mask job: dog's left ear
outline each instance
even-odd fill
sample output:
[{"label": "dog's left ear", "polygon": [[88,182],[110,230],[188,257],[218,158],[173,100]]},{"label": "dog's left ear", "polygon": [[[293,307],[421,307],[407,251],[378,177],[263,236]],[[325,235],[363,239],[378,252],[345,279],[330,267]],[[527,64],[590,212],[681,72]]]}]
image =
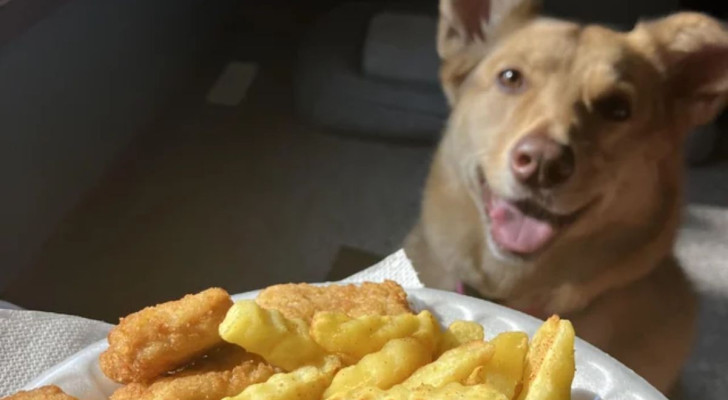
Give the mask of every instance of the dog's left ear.
[{"label": "dog's left ear", "polygon": [[710,122],[725,107],[728,96],[728,29],[723,23],[706,15],[686,12],[677,14],[652,22],[639,24],[630,35],[664,73],[671,92],[678,102],[676,112],[681,112],[690,126],[698,126]]}]

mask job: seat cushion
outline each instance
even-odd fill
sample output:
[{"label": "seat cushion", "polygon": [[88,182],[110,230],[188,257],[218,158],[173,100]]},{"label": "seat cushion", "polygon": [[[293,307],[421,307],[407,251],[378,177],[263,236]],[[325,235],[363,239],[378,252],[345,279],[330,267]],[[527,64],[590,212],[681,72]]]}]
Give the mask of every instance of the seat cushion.
[{"label": "seat cushion", "polygon": [[362,57],[365,39],[372,19],[382,9],[380,5],[368,3],[348,3],[337,8],[317,21],[308,32],[300,47],[295,80],[295,98],[298,113],[307,120],[340,133],[377,138],[423,141],[435,141],[449,112],[447,104],[438,83],[369,76],[362,69]]},{"label": "seat cushion", "polygon": [[419,82],[434,85],[438,85],[438,73],[440,61],[436,51],[435,41],[437,29],[437,18],[431,15],[384,11],[374,15],[370,22],[364,44],[362,63],[363,74],[367,76],[410,82]]}]

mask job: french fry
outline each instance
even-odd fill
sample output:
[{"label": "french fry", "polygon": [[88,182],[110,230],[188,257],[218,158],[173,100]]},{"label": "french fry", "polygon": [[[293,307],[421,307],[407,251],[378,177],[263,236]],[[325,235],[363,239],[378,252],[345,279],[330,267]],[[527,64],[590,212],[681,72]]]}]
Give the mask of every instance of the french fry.
[{"label": "french fry", "polygon": [[486,371],[485,366],[482,365],[475,368],[470,374],[463,382],[463,384],[468,386],[473,385],[484,384],[486,381]]},{"label": "french fry", "polygon": [[523,379],[523,388],[518,396],[518,400],[558,400],[570,398],[571,386],[575,370],[574,347],[575,334],[573,327],[569,321],[560,319],[556,316],[552,316],[538,329],[531,342],[526,358]]},{"label": "french fry", "polygon": [[523,376],[525,360],[526,354],[528,350],[528,336],[523,332],[508,332],[497,335],[490,343],[495,347],[495,352],[493,356],[484,367],[485,383],[495,388],[506,395],[509,398],[513,398],[516,390]]},{"label": "french fry", "polygon": [[438,355],[443,353],[446,351],[472,341],[482,341],[484,338],[484,329],[479,323],[471,321],[454,321],[443,333],[439,347]]},{"label": "french fry", "polygon": [[388,390],[383,390],[379,388],[370,386],[366,387],[362,387],[351,392],[338,394],[328,399],[331,400],[509,400],[503,394],[485,385],[464,386],[458,383],[451,383],[439,388],[425,385],[410,389],[400,385],[395,386]]},{"label": "french fry", "polygon": [[[276,309],[263,308],[254,301],[242,301],[232,306],[228,295],[220,289],[212,289],[176,302],[167,303],[130,315],[109,345],[134,345],[131,352],[120,348],[101,356],[100,365],[105,372],[122,370],[115,363],[129,354],[144,361],[142,369],[125,371],[115,379],[126,384],[111,395],[112,400],[355,400],[563,400],[569,398],[575,371],[574,348],[575,334],[570,322],[552,316],[539,328],[529,346],[527,334],[520,332],[502,333],[489,342],[484,341],[484,328],[474,321],[455,321],[443,332],[432,313],[424,311],[416,315],[408,313],[404,291],[388,283],[384,288],[371,284],[360,289],[352,285],[329,293],[326,289],[307,285],[282,285],[268,293],[268,304],[284,305],[290,318]],[[5,399],[73,399],[54,386],[16,394]],[[376,304],[367,304],[366,293],[390,297]],[[214,347],[199,356],[196,349],[209,347],[210,337],[217,338]],[[158,366],[170,364],[179,366],[161,375]],[[350,303],[348,298],[353,292],[365,297]],[[288,302],[275,297],[275,293],[287,295]],[[195,343],[201,334],[204,343]],[[133,341],[141,335],[141,345]],[[217,346],[223,340],[232,344]]]},{"label": "french fry", "polygon": [[522,332],[505,332],[495,337],[490,343],[494,346],[495,350],[493,355],[489,361],[484,365],[477,367],[463,383],[467,385],[486,384],[505,394],[509,398],[513,398],[516,390],[521,380],[523,375],[526,352],[528,351],[528,336]]},{"label": "french fry", "polygon": [[219,329],[220,335],[225,341],[239,345],[248,351],[259,355],[272,365],[291,371],[299,367],[307,365],[316,365],[322,362],[327,353],[309,335],[309,326],[302,320],[285,318],[281,313],[275,310],[267,310],[260,307],[253,301],[238,301],[228,312]]},{"label": "french fry", "polygon": [[415,337],[428,347],[430,353],[434,352],[441,334],[439,325],[433,315],[428,311],[423,311],[416,315],[410,314],[402,314],[390,316],[375,315],[352,318],[342,313],[326,312],[317,313],[313,318],[310,331],[313,338],[320,346],[330,353],[342,355],[346,361],[354,363],[366,355],[378,351],[390,340],[405,337]]},{"label": "french fry", "polygon": [[365,356],[356,364],[343,369],[337,373],[328,389],[324,392],[324,399],[339,393],[344,393],[359,387],[368,386],[376,387],[380,389],[387,389],[403,381],[419,368],[431,361],[431,356],[428,348],[417,339],[413,338],[401,338],[390,341],[379,351]]},{"label": "french fry", "polygon": [[429,385],[437,388],[453,382],[462,382],[466,380],[477,367],[485,364],[492,356],[494,352],[494,346],[488,343],[481,341],[474,341],[447,351],[440,356],[437,360],[418,369],[415,373],[401,384],[410,390],[422,385]]},{"label": "french fry", "polygon": [[238,395],[232,397],[228,397],[222,400],[319,400],[326,388],[331,382],[334,376],[341,366],[341,362],[334,356],[327,356],[321,367],[305,366],[291,372],[275,374],[265,382],[249,386]]}]

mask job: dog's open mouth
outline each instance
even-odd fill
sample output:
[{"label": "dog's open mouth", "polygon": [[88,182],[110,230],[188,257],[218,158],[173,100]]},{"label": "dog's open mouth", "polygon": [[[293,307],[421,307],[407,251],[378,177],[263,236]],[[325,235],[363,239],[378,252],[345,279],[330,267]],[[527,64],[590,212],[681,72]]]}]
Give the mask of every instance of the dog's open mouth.
[{"label": "dog's open mouth", "polygon": [[490,235],[492,239],[499,248],[515,255],[526,256],[534,255],[547,247],[560,232],[579,218],[588,206],[582,208],[570,214],[558,214],[550,211],[535,200],[531,199],[509,200],[498,196],[491,191],[486,181],[481,179],[481,187],[486,216],[490,223]]}]

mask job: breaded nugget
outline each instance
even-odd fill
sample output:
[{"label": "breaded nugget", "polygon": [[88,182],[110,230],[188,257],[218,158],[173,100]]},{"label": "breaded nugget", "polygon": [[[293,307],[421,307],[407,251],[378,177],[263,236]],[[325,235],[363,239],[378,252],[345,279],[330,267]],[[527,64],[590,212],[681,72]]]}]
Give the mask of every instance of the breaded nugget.
[{"label": "breaded nugget", "polygon": [[259,357],[246,352],[242,349],[234,345],[224,345],[191,366],[172,375],[159,378],[150,384],[138,383],[132,383],[115,391],[109,400],[219,400],[225,397],[237,395],[250,385],[265,381],[277,371]]},{"label": "breaded nugget", "polygon": [[119,383],[146,382],[163,374],[181,367],[195,357],[222,343],[218,329],[232,303],[229,294],[222,289],[212,288],[195,295],[188,295],[180,300],[165,303],[136,312],[124,318],[108,335],[109,348],[101,355],[99,361],[101,369],[107,377]]},{"label": "breaded nugget", "polygon": [[22,391],[1,399],[0,400],[78,400],[77,398],[67,395],[57,386],[45,386],[29,391]]},{"label": "breaded nugget", "polygon": [[407,296],[404,290],[396,282],[388,280],[382,283],[365,282],[360,285],[345,285],[315,286],[308,284],[284,284],[271,286],[263,290],[258,296],[256,301],[261,307],[278,310],[288,318],[300,318],[310,323],[313,316],[317,311],[332,311],[341,312],[353,317],[357,317],[365,315],[393,315],[412,312],[407,301]]}]

